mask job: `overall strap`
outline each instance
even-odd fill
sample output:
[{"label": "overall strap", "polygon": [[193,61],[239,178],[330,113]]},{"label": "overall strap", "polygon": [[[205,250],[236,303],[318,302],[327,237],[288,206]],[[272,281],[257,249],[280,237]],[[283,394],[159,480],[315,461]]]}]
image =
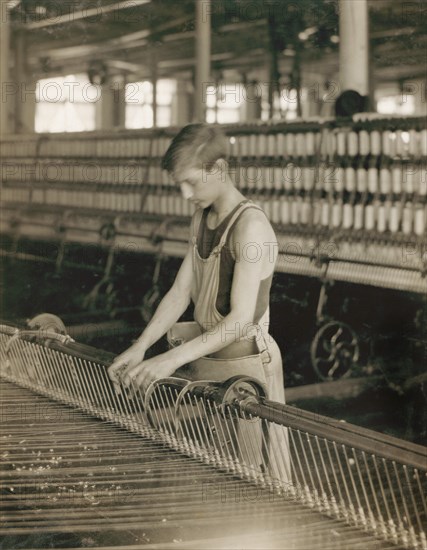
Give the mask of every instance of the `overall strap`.
[{"label": "overall strap", "polygon": [[234,214],[230,219],[222,235],[218,246],[220,249],[225,245],[229,232],[237,220],[243,212],[245,210],[249,208],[254,208],[263,212],[265,212],[257,205],[250,200],[245,202],[238,208]]},{"label": "overall strap", "polygon": [[[236,210],[230,219],[223,233],[217,246],[214,247],[210,255],[218,255],[225,244],[228,236],[229,232],[237,220],[244,210],[248,208],[254,208],[264,213],[264,211],[259,206],[255,204],[250,200],[244,200]],[[204,210],[200,208],[195,213],[193,217],[192,224],[192,241],[193,245],[197,246],[197,241],[201,223],[204,215]]]},{"label": "overall strap", "polygon": [[193,245],[197,245],[197,240],[201,222],[203,215],[204,211],[202,208],[198,208],[194,213],[191,225],[191,238]]},{"label": "overall strap", "polygon": [[263,364],[267,364],[271,362],[272,358],[268,347],[265,334],[263,332],[262,327],[258,324],[254,323],[247,328],[246,337],[251,337],[255,338],[259,353]]}]

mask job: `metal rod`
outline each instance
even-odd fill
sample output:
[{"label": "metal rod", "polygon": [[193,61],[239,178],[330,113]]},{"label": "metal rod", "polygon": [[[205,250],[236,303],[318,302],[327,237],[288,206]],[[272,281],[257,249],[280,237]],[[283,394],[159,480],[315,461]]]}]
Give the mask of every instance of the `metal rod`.
[{"label": "metal rod", "polygon": [[[359,514],[356,514],[356,520],[361,515],[362,524],[366,524],[366,520],[365,520],[363,508],[361,504],[357,487],[354,478],[351,466],[350,461],[347,455],[347,450],[345,446],[341,446],[349,474],[354,496],[356,497]],[[354,498],[350,501],[353,502]]]},{"label": "metal rod", "polygon": [[327,502],[326,494],[323,485],[318,466],[318,462],[315,457],[314,454],[311,442],[311,436],[307,433],[306,436],[309,446],[310,453],[312,458],[312,462],[314,466],[316,473],[322,496],[320,504],[321,508],[323,508],[324,503],[323,501]]},{"label": "metal rod", "polygon": [[[380,489],[383,503],[384,503],[385,508],[388,519],[387,523],[390,528],[394,525],[388,504],[388,503],[381,478],[377,462],[376,457],[375,455],[371,455],[374,465],[375,470],[379,484]],[[392,535],[394,539],[396,539],[396,535],[395,530],[392,529]]]},{"label": "metal rod", "polygon": [[344,487],[347,498],[347,503],[345,503],[345,510],[348,506],[349,511],[353,514],[353,519],[355,519],[355,517],[354,506],[353,506],[347,482],[342,466],[338,451],[338,448],[336,442],[332,442],[333,447],[334,449],[338,467]]},{"label": "metal rod", "polygon": [[291,429],[290,430],[290,436],[292,440],[292,446],[293,446],[299,467],[302,479],[303,479],[303,484],[304,492],[307,493],[309,489],[307,488],[309,487],[307,481],[305,477],[300,458],[300,454],[295,443],[294,435],[293,434],[294,430]]},{"label": "metal rod", "polygon": [[375,526],[373,522],[373,518],[374,518],[372,510],[369,501],[365,486],[365,482],[364,482],[361,470],[356,452],[354,448],[353,447],[352,451],[359,479],[360,485],[361,486],[365,501],[368,512],[368,518],[372,528],[376,527]]},{"label": "metal rod", "polygon": [[[405,514],[403,520],[406,518],[408,526],[408,530],[412,529],[412,525],[407,505],[405,496],[403,492],[402,487],[397,469],[396,463],[394,460],[392,463],[400,495],[400,499],[403,505],[404,510]],[[402,527],[405,531],[404,523],[402,523]]]},{"label": "metal rod", "polygon": [[[310,479],[312,490],[312,491],[309,490],[310,486],[308,484],[308,490],[309,498],[310,500],[316,497],[317,490],[314,481],[311,471],[310,465],[307,456],[302,438],[300,430],[297,430],[298,437],[300,442],[303,456],[307,467],[308,475]],[[306,437],[308,437],[308,434],[306,434]]]},{"label": "metal rod", "polygon": [[401,512],[398,506],[393,486],[385,459],[382,459],[382,461],[388,484],[389,488],[389,494],[391,495],[393,504],[396,512],[396,516],[399,524],[400,530],[403,531],[403,520],[401,516]]},{"label": "metal rod", "polygon": [[415,515],[418,525],[420,532],[422,532],[423,528],[417,504],[416,505],[415,499],[412,488],[412,485],[409,479],[407,466],[403,464],[404,475],[405,473],[406,482],[409,492],[411,498],[413,511]]}]

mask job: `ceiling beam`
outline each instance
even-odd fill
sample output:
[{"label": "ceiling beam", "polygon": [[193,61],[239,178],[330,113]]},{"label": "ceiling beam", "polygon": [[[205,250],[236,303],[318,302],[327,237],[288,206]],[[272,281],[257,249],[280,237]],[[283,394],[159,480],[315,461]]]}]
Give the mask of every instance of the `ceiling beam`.
[{"label": "ceiling beam", "polygon": [[420,65],[407,66],[401,65],[397,66],[395,65],[388,67],[380,66],[376,68],[376,77],[379,77],[383,79],[387,78],[396,81],[403,78],[408,79],[413,78],[417,78],[421,77],[425,78],[426,68],[426,64],[418,64]]},{"label": "ceiling beam", "polygon": [[[43,57],[47,57],[53,60],[58,60],[75,59],[76,57],[103,56],[107,54],[114,53],[122,49],[135,49],[143,47],[147,45],[149,37],[175,27],[188,24],[193,20],[191,17],[186,16],[168,22],[153,29],[147,29],[123,35],[119,37],[101,42],[82,45],[57,48],[54,47],[46,49],[31,48],[30,55],[33,59]],[[216,33],[230,33],[250,27],[266,26],[266,19],[246,22],[223,25],[214,31]],[[195,31],[185,31],[164,36],[164,43],[194,38]]]},{"label": "ceiling beam", "polygon": [[48,57],[55,60],[70,59],[77,57],[104,55],[108,53],[116,52],[121,49],[138,48],[147,45],[147,41],[150,36],[192,21],[191,17],[186,16],[168,22],[153,29],[147,29],[127,34],[108,40],[84,45],[55,48],[55,47],[37,50],[35,47],[31,49],[31,57]]},{"label": "ceiling beam", "polygon": [[70,12],[66,14],[24,24],[23,26],[25,30],[33,30],[57,25],[65,23],[75,22],[75,21],[92,17],[97,17],[104,14],[125,9],[134,8],[151,2],[151,0],[133,0],[129,2],[126,1],[108,5],[101,6],[94,8],[89,8],[74,12]]},{"label": "ceiling beam", "polygon": [[140,65],[126,61],[117,59],[107,59],[109,60],[105,60],[105,63],[108,67],[112,67],[120,71],[126,71],[130,73],[135,73],[140,72],[142,68],[141,65]]},{"label": "ceiling beam", "polygon": [[422,28],[417,29],[416,27],[404,27],[400,28],[397,28],[380,31],[374,31],[370,32],[370,39],[374,39],[389,38],[404,36],[416,34],[424,32]]}]

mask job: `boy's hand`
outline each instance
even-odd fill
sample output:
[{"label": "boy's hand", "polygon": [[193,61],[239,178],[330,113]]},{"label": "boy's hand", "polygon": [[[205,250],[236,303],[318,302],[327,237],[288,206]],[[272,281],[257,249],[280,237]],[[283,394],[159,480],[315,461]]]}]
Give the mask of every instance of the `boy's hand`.
[{"label": "boy's hand", "polygon": [[134,386],[139,387],[145,392],[151,383],[156,380],[169,377],[176,369],[175,365],[163,358],[159,355],[142,362],[134,366],[125,368],[127,369],[121,375],[121,380],[125,388]]},{"label": "boy's hand", "polygon": [[139,345],[135,344],[124,352],[115,358],[115,359],[108,369],[108,374],[115,387],[117,393],[121,394],[120,385],[125,373],[143,361],[146,350]]}]

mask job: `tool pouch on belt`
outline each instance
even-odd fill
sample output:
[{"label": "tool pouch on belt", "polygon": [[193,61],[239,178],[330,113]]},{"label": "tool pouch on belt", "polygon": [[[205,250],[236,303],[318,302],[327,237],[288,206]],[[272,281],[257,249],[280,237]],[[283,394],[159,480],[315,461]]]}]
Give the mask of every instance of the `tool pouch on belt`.
[{"label": "tool pouch on belt", "polygon": [[[256,337],[259,353],[257,354],[234,358],[224,358],[202,357],[178,369],[175,373],[176,376],[191,380],[202,380],[223,381],[237,375],[242,375],[249,376],[256,379],[263,385],[266,391],[266,381],[265,366],[272,360],[264,338],[258,325],[253,325]],[[170,347],[176,347],[201,335],[203,332],[200,326],[197,322],[181,322],[176,324],[167,332],[167,337]]]}]

